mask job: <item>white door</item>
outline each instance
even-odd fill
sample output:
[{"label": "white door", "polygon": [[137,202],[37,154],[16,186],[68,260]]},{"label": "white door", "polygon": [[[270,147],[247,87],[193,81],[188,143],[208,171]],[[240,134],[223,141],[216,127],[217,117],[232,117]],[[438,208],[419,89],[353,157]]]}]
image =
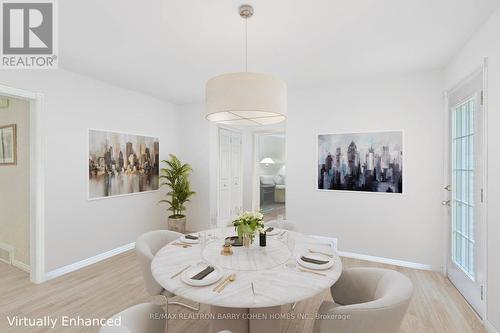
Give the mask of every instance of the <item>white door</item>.
[{"label": "white door", "polygon": [[241,133],[221,128],[219,130],[219,169],[218,192],[218,209],[217,220],[218,226],[224,226],[229,224],[237,213],[242,209],[242,146]]},{"label": "white door", "polygon": [[221,129],[219,131],[219,169],[218,192],[218,226],[225,225],[231,218],[231,143],[231,132],[227,130]]},{"label": "white door", "polygon": [[232,217],[240,213],[242,208],[242,188],[241,184],[242,172],[242,142],[241,133],[231,132],[231,175],[232,179],[231,186],[231,213]]},{"label": "white door", "polygon": [[450,253],[447,267],[448,277],[479,315],[483,317],[485,309],[484,294],[483,286],[485,285],[485,233],[483,217],[483,133],[482,84],[482,75],[478,75],[451,94],[449,99],[450,111],[450,147],[451,157],[449,165],[450,179],[450,184],[446,189],[450,191],[450,238]]}]

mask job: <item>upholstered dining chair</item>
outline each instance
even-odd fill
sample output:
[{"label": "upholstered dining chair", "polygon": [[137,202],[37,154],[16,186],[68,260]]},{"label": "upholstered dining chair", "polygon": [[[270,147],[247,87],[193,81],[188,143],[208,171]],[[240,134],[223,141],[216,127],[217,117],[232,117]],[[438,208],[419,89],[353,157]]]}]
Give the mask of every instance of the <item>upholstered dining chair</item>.
[{"label": "upholstered dining chair", "polygon": [[111,322],[115,323],[121,318],[121,326],[112,326],[110,325],[101,327],[99,331],[101,333],[164,333],[166,325],[166,318],[164,310],[161,306],[150,303],[145,303],[132,306],[116,314],[110,318]]},{"label": "upholstered dining chair", "polygon": [[184,303],[169,300],[170,296],[174,298],[175,294],[169,292],[162,287],[154,278],[151,271],[151,264],[153,259],[156,254],[162,247],[178,238],[183,236],[183,234],[174,231],[164,230],[156,230],[144,234],[138,237],[135,246],[147,292],[152,296],[156,296],[160,295],[165,297],[168,304],[171,305],[177,305],[185,307],[198,312],[200,306],[194,307]]},{"label": "upholstered dining chair", "polygon": [[[288,220],[284,220],[282,221],[283,227],[283,229],[293,231],[295,230],[295,224]],[[279,227],[279,225],[278,220],[273,220],[266,223],[265,224],[266,226],[271,227]]]},{"label": "upholstered dining chair", "polygon": [[314,326],[314,333],[338,332],[349,333],[393,333],[398,332],[410,302],[413,291],[413,286],[410,280],[402,274],[393,270],[377,268],[360,268],[345,269],[340,278],[331,288],[332,296],[335,302],[326,301],[322,303],[318,312],[319,319],[316,319]]}]

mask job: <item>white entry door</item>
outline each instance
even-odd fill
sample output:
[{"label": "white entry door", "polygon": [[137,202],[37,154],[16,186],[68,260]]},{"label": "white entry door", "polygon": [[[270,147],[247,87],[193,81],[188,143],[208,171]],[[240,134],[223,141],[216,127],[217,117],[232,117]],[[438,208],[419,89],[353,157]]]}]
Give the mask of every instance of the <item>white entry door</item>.
[{"label": "white entry door", "polygon": [[451,156],[449,169],[451,183],[446,189],[450,191],[450,201],[446,202],[450,205],[450,254],[447,267],[448,277],[479,315],[483,317],[485,309],[484,295],[485,275],[485,232],[483,218],[483,137],[482,74],[477,76],[452,93],[449,98],[450,112],[450,148]]},{"label": "white entry door", "polygon": [[224,226],[230,223],[235,215],[241,210],[242,204],[242,188],[241,184],[242,174],[242,144],[241,133],[222,128],[219,128],[219,168],[218,191],[218,209],[217,220],[219,226]]}]

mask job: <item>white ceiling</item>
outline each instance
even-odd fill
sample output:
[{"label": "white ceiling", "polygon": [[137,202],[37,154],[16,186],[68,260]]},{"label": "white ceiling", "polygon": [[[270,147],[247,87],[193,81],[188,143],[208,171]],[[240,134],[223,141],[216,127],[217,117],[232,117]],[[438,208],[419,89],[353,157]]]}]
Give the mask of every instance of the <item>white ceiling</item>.
[{"label": "white ceiling", "polygon": [[[291,89],[321,85],[335,81],[437,68],[442,67],[447,61],[481,25],[498,5],[500,0],[252,0],[247,2],[255,7],[255,16],[248,21],[249,71],[270,73],[283,78]],[[88,75],[180,104],[204,100],[204,84],[210,77],[226,72],[241,71],[243,67],[244,23],[236,11],[245,0],[65,0],[59,2],[60,67]]]}]

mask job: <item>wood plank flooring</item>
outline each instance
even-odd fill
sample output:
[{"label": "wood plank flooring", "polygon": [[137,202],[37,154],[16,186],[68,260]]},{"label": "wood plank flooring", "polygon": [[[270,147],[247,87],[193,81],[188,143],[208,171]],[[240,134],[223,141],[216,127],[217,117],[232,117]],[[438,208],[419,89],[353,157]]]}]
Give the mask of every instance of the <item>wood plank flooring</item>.
[{"label": "wood plank flooring", "polygon": [[[107,318],[129,306],[150,300],[144,288],[139,266],[134,252],[130,251],[40,285],[31,284],[26,273],[11,266],[0,263],[0,333],[47,332],[97,332],[99,328],[77,327],[64,327],[58,326],[54,329],[41,328],[9,327],[7,316],[26,316],[32,318],[46,316],[57,318],[64,316],[79,316],[83,318]],[[401,327],[401,332],[448,332],[452,333],[471,332],[486,332],[479,320],[459,293],[447,279],[437,272],[430,272],[343,258],[344,268],[359,266],[384,267],[397,270],[409,277],[415,285],[415,293],[408,312]],[[205,320],[189,320],[175,319],[169,321],[169,333],[187,332],[192,333],[204,333],[208,331],[209,322]],[[330,293],[326,291],[315,297],[299,303],[294,313],[314,313],[323,300],[331,300]],[[312,332],[313,321],[296,319],[283,322],[282,332],[291,333]],[[195,313],[178,307],[169,306],[171,313]],[[203,305],[201,312],[208,312],[208,306]]]}]

